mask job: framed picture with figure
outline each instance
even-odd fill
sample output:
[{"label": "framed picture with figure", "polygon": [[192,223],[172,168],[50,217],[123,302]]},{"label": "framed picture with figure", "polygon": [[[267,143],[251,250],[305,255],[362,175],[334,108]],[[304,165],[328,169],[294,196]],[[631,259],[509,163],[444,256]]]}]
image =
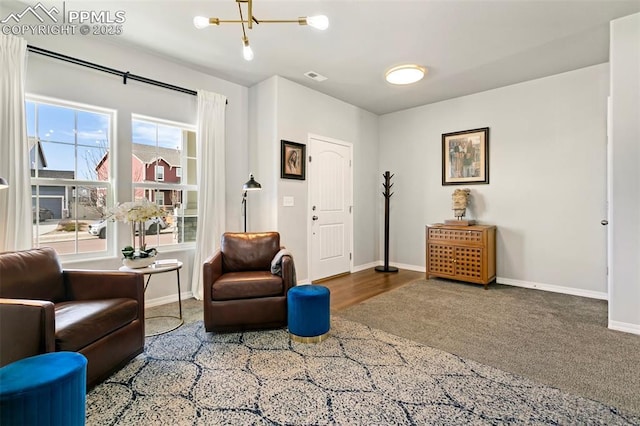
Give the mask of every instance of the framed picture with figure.
[{"label": "framed picture with figure", "polygon": [[281,178],[288,179],[292,179],[305,180],[306,149],[306,145],[294,142],[283,140],[281,140]]},{"label": "framed picture with figure", "polygon": [[450,133],[442,134],[442,185],[473,184],[489,184],[489,127],[481,128]]}]

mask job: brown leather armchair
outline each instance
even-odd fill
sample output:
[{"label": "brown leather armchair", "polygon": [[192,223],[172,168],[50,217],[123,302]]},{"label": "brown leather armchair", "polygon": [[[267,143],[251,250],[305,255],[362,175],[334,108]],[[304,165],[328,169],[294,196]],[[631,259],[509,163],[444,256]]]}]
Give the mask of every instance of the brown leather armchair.
[{"label": "brown leather armchair", "polygon": [[282,256],[281,275],[273,275],[270,270],[272,261],[281,248],[279,232],[268,232],[266,233],[226,233],[222,236],[220,249],[205,261],[203,268],[204,302],[204,321],[206,331],[235,331],[249,329],[280,328],[287,325],[287,291],[295,285],[295,270],[293,259],[288,255]]},{"label": "brown leather armchair", "polygon": [[87,384],[89,388],[100,382],[144,350],[144,295],[143,276],[138,274],[107,271],[62,270],[55,251],[51,247],[24,251],[0,253],[0,367],[19,359],[48,352],[61,351],[72,351],[81,353],[88,359],[87,372]]}]

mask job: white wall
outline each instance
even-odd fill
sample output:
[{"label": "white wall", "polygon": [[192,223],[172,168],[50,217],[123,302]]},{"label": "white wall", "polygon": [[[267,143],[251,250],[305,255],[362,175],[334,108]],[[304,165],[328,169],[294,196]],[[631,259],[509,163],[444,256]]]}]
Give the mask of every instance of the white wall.
[{"label": "white wall", "polygon": [[599,224],[605,216],[606,180],[606,112],[608,89],[608,64],[602,64],[562,74],[386,115],[380,118],[380,169],[395,172],[395,194],[391,202],[391,262],[425,267],[425,225],[452,218],[451,195],[456,186],[441,186],[441,134],[483,127],[490,127],[489,145],[490,179],[489,185],[470,185],[472,199],[467,217],[497,226],[497,273],[499,282],[561,291],[606,299],[606,229]]},{"label": "white wall", "polygon": [[[98,37],[61,37],[29,37],[28,42],[36,46],[95,63],[194,90],[202,89],[223,94],[229,98],[226,113],[226,134],[227,230],[241,230],[242,224],[238,212],[241,185],[248,179],[248,130],[246,118],[248,114],[248,88],[201,73],[167,60],[132,49],[106,43]],[[124,86],[119,77],[31,53],[28,58],[26,89],[28,93],[88,104],[117,110],[117,160],[126,170],[130,169],[131,157],[131,114],[133,113],[195,125],[197,117],[197,97],[133,81]],[[177,299],[175,276],[168,274],[153,276],[146,299],[166,302]],[[186,264],[182,271],[182,292],[190,292],[193,256],[193,249],[169,253],[160,248],[161,257],[177,257]],[[80,262],[64,262],[64,267],[102,268],[115,269],[121,265],[118,257]],[[128,200],[131,196],[131,183],[122,179],[117,182],[116,190],[119,200]],[[117,252],[131,238],[125,224],[119,224],[118,241],[114,241]]]},{"label": "white wall", "polygon": [[611,241],[609,327],[620,330],[640,334],[640,125],[640,13],[611,21],[610,53],[611,75],[611,154],[610,163],[611,167],[610,198],[611,205],[609,223]]},{"label": "white wall", "polygon": [[249,92],[249,120],[250,124],[249,143],[249,158],[250,170],[254,175],[255,179],[262,185],[262,190],[248,193],[248,220],[247,230],[251,232],[264,231],[273,231],[278,229],[277,193],[279,176],[278,172],[279,152],[274,142],[277,138],[277,93],[278,77],[272,77],[251,88]]},{"label": "white wall", "polygon": [[[308,181],[280,179],[280,139],[307,144],[309,133],[353,143],[354,209],[354,266],[370,263],[378,259],[377,244],[378,236],[376,212],[376,194],[379,184],[377,165],[378,150],[377,123],[378,117],[374,114],[277,76],[250,89],[252,99],[261,99],[269,108],[273,102],[266,102],[265,98],[275,98],[277,133],[270,143],[264,137],[259,144],[268,143],[269,147],[260,146],[269,152],[263,156],[269,163],[270,176],[260,177],[272,183],[274,175],[277,183],[277,195],[269,194],[267,211],[277,208],[277,226],[283,243],[294,254],[298,280],[308,279],[307,248],[307,221],[311,219],[308,213]],[[265,133],[269,133],[271,128],[263,121],[273,119],[271,111],[260,112],[260,118],[252,116],[251,126],[266,127]],[[294,207],[282,207],[283,196],[294,197]],[[257,167],[252,160],[251,167]],[[264,159],[257,158],[258,163]]]}]

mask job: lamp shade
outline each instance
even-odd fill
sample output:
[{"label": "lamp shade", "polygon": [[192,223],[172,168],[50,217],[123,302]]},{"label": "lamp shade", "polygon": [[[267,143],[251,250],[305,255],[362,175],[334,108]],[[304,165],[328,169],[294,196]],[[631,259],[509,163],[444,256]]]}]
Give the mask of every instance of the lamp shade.
[{"label": "lamp shade", "polygon": [[262,189],[261,184],[257,182],[254,178],[253,174],[250,174],[250,179],[243,186],[243,190],[246,191],[256,190],[260,190]]},{"label": "lamp shade", "polygon": [[0,177],[0,190],[7,188],[8,188],[9,185],[6,179],[2,177]]}]

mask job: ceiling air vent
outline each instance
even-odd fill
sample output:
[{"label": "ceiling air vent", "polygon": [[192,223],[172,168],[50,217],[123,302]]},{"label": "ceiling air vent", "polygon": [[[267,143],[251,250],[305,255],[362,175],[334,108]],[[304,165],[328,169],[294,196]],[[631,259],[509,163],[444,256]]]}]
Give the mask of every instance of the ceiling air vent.
[{"label": "ceiling air vent", "polygon": [[315,72],[311,71],[304,73],[305,76],[313,80],[320,82],[327,80],[327,77],[321,75]]}]

